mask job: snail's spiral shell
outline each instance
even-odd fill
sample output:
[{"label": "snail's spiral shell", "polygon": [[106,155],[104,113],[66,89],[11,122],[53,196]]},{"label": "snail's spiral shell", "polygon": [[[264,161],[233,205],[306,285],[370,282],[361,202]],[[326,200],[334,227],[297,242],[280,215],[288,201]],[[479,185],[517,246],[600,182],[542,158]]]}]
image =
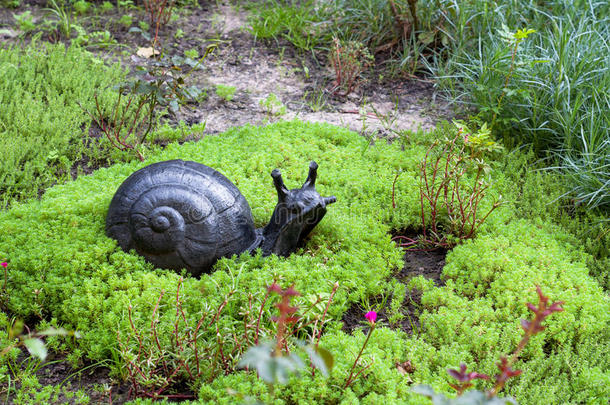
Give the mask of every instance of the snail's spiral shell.
[{"label": "snail's spiral shell", "polygon": [[237,188],[224,175],[209,167],[198,163],[175,160],[153,164],[137,171],[127,178],[117,191],[110,205],[106,223],[106,234],[116,240],[125,251],[134,249],[157,267],[179,270],[185,268],[196,276],[208,270],[218,258],[242,252],[254,244],[257,237],[249,205]]}]

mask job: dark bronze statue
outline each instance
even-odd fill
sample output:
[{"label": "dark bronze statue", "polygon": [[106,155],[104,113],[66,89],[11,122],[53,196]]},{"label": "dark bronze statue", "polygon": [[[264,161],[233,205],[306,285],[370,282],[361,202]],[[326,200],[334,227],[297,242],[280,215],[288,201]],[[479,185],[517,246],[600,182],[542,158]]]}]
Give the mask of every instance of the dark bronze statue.
[{"label": "dark bronze statue", "polygon": [[321,197],[315,188],[318,164],[310,162],[308,178],[300,189],[287,190],[279,170],[273,170],[271,174],[278,196],[278,202],[268,224],[263,229],[255,229],[250,206],[235,185],[219,172],[205,165],[191,161],[173,160],[153,164],[136,171],[123,182],[111,201],[106,221],[106,235],[117,240],[122,249],[126,251],[133,249],[157,267],[179,270],[185,267],[194,277],[207,272],[219,258],[261,248],[264,256],[272,255],[287,256],[295,250],[326,213],[326,206],[336,201],[336,197]]}]

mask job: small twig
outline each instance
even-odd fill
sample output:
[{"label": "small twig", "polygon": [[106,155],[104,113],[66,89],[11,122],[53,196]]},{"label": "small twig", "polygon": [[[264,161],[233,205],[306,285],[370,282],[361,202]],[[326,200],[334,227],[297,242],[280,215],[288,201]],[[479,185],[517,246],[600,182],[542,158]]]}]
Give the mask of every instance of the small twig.
[{"label": "small twig", "polygon": [[[152,314],[151,327],[151,333],[153,334],[153,338],[160,353],[163,351],[160,344],[156,328],[156,322],[155,316],[165,292],[163,289],[160,294],[159,298],[155,306]],[[166,375],[168,371],[167,366],[165,359],[163,359],[163,367]]]},{"label": "small twig", "polygon": [[395,188],[398,178],[402,172],[400,171],[398,171],[395,176],[392,186],[392,208],[394,209],[396,208],[395,199]]},{"label": "small twig", "polygon": [[354,371],[359,360],[362,355],[364,350],[366,347],[374,329],[376,328],[374,322],[370,327],[366,338],[353,364],[350,370],[350,374],[343,387],[344,390],[349,387],[360,373],[359,373],[354,376]]}]

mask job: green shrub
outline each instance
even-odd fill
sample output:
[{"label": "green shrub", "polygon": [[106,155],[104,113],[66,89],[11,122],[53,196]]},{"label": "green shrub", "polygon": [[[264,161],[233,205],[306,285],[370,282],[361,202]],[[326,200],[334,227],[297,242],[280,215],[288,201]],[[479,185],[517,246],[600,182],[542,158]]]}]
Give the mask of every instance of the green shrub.
[{"label": "green shrub", "polygon": [[131,26],[133,22],[133,18],[132,15],[128,14],[123,14],[119,20],[118,19],[118,24],[119,24],[127,28]]},{"label": "green shrub", "polygon": [[20,30],[21,30],[25,33],[29,32],[35,29],[36,25],[33,20],[30,9],[20,14],[12,14],[17,23]]},{"label": "green shrub", "polygon": [[72,6],[76,14],[86,14],[90,9],[92,5],[88,2],[85,0],[80,0],[73,3]]},{"label": "green shrub", "polygon": [[66,48],[62,45],[46,46],[37,49],[33,46],[25,49],[13,48],[0,48],[0,74],[3,79],[0,83],[0,159],[0,207],[4,207],[14,201],[35,197],[48,186],[70,179],[72,165],[85,154],[94,155],[95,148],[90,152],[83,146],[88,132],[90,120],[77,103],[92,109],[94,92],[99,92],[102,105],[106,104],[111,91],[103,90],[123,77],[123,71],[117,66],[108,68],[84,50],[74,47]]},{"label": "green shrub", "polygon": [[[553,300],[566,300],[565,311],[547,321],[548,329],[533,339],[516,366],[524,370],[523,378],[511,382],[506,392],[524,403],[595,403],[607,394],[610,302],[598,284],[587,275],[587,254],[572,244],[574,237],[541,219],[520,219],[514,203],[500,207],[481,228],[478,237],[455,248],[449,255],[443,275],[447,285],[435,288],[429,280],[414,279],[410,286],[423,290],[421,332],[412,336],[378,326],[361,359],[371,367],[344,392],[335,388],[343,384],[366,335],[360,331],[346,336],[338,321],[349,304],[397,290],[389,278],[401,267],[401,253],[390,241],[389,231],[419,224],[418,167],[427,147],[413,143],[406,149],[380,142],[371,147],[365,139],[345,129],[295,121],[275,124],[264,128],[244,127],[188,145],[171,144],[145,161],[120,164],[48,190],[42,199],[0,213],[0,255],[9,261],[10,310],[23,319],[37,313],[83,333],[80,344],[90,359],[118,359],[117,328],[124,337],[130,330],[127,314],[131,304],[135,326],[148,331],[154,306],[162,290],[167,292],[159,303],[157,329],[169,331],[176,313],[174,302],[179,275],[171,271],[156,269],[137,255],[123,252],[104,233],[105,215],[114,191],[130,173],[148,163],[177,158],[195,160],[217,168],[237,185],[251,205],[257,226],[265,225],[277,200],[269,172],[279,166],[289,187],[303,183],[310,158],[319,162],[318,189],[322,195],[336,195],[337,200],[300,252],[287,258],[243,255],[218,261],[214,272],[199,279],[186,278],[181,291],[187,323],[193,324],[204,307],[217,308],[228,291],[238,291],[218,321],[223,333],[229,333],[243,323],[243,309],[250,293],[259,296],[275,277],[283,287],[293,284],[305,296],[329,292],[336,280],[341,286],[329,311],[330,322],[319,344],[333,353],[336,361],[330,379],[304,372],[289,385],[270,388],[249,371],[194,382],[201,402],[235,403],[240,400],[226,391],[227,387],[268,403],[422,403],[422,398],[410,392],[410,384],[428,384],[443,392],[451,392],[447,370],[465,362],[472,368],[492,375],[498,355],[509,351],[520,336],[518,318],[526,315],[526,301],[535,302],[535,283]],[[391,210],[391,185],[397,170],[404,171],[396,185],[397,209]],[[217,330],[203,330],[201,344],[215,344]],[[395,364],[410,360],[416,371],[403,376]],[[126,370],[119,359],[113,370],[118,377]],[[496,171],[497,188],[504,184],[504,174]]]}]

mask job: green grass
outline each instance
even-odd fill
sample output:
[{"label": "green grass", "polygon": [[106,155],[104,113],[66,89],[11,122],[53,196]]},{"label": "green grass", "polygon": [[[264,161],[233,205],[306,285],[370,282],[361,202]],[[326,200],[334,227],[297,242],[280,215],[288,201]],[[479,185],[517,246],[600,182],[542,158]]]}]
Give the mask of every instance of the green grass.
[{"label": "green grass", "polygon": [[[277,200],[269,172],[280,167],[289,188],[304,182],[310,158],[319,162],[318,189],[322,195],[334,194],[338,197],[303,249],[287,258],[242,255],[218,262],[214,272],[199,279],[186,278],[183,289],[186,318],[192,324],[204,307],[215,308],[230,289],[239,291],[223,313],[219,322],[228,337],[243,324],[243,309],[249,293],[259,296],[275,276],[284,287],[294,283],[305,299],[317,293],[328,293],[336,280],[341,286],[329,314],[334,321],[327,328],[320,343],[335,355],[335,366],[329,379],[306,372],[272,391],[252,373],[241,372],[193,383],[201,403],[231,403],[238,400],[227,393],[226,387],[269,403],[342,403],[425,403],[422,398],[409,392],[411,384],[426,383],[443,392],[451,392],[446,371],[463,361],[477,371],[493,374],[498,356],[509,351],[520,337],[519,318],[527,316],[526,301],[535,301],[535,283],[553,300],[565,300],[565,311],[547,320],[548,329],[533,340],[516,366],[525,373],[509,385],[508,392],[523,403],[599,403],[607,396],[610,301],[598,283],[588,275],[588,256],[574,237],[550,221],[533,204],[548,204],[552,193],[533,196],[551,183],[542,178],[518,175],[495,162],[493,194],[502,192],[509,202],[492,214],[475,239],[457,247],[449,254],[443,276],[445,287],[435,287],[423,279],[413,279],[410,285],[422,289],[422,331],[412,336],[383,327],[377,329],[365,353],[365,360],[375,359],[367,375],[345,391],[339,389],[364,338],[362,331],[347,336],[341,329],[340,317],[351,303],[368,302],[373,306],[381,296],[394,288],[390,277],[402,267],[401,254],[390,241],[389,231],[419,224],[417,167],[430,140],[442,135],[443,127],[436,133],[420,134],[405,148],[380,142],[373,146],[355,133],[337,127],[293,121],[266,126],[237,128],[218,136],[183,145],[173,144],[149,157],[148,162],[120,164],[48,190],[42,198],[0,213],[0,256],[9,259],[9,309],[20,318],[55,318],[59,323],[84,333],[78,345],[91,360],[109,360],[116,375],[124,375],[124,360],[118,355],[117,332],[128,335],[127,307],[133,306],[134,322],[145,331],[160,291],[167,291],[159,309],[159,330],[172,331],[175,308],[171,307],[180,275],[170,271],[156,269],[134,254],[122,252],[103,232],[107,207],[118,185],[137,168],[158,161],[177,158],[195,160],[219,169],[238,186],[251,205],[257,226],[265,225]],[[396,370],[395,362],[412,361],[417,371],[405,377]],[[397,170],[403,171],[396,188],[397,209],[391,210],[391,185]],[[202,329],[201,344],[215,344],[217,330]],[[521,195],[532,196],[532,203],[527,202]]]},{"label": "green grass", "polygon": [[[454,16],[448,30],[452,45],[439,54],[433,69],[440,78],[440,86],[449,92],[454,100],[474,108],[480,118],[489,122],[494,121],[494,131],[508,146],[515,147],[524,144],[532,145],[540,157],[549,158],[549,165],[562,171],[571,189],[569,195],[575,202],[607,211],[610,206],[610,144],[608,136],[610,129],[610,46],[610,9],[607,2],[581,2],[577,5],[570,2],[554,1],[542,8],[524,1],[500,3],[496,8],[484,12],[483,4],[473,2],[460,8],[457,3],[449,3]],[[512,61],[512,47],[501,37],[502,25],[512,32],[518,29],[532,28],[538,31],[521,43]]]},{"label": "green grass", "polygon": [[302,51],[316,51],[329,48],[332,35],[328,28],[331,8],[323,4],[318,4],[313,1],[306,1],[300,4],[287,5],[275,0],[271,0],[266,3],[264,7],[257,3],[246,4],[251,13],[249,20],[251,33],[258,39],[274,39],[283,38],[289,41],[298,49]]},{"label": "green grass", "polygon": [[112,92],[105,89],[121,80],[124,76],[123,70],[117,66],[106,67],[101,60],[93,58],[88,52],[75,47],[66,48],[62,45],[53,46],[40,44],[39,49],[33,46],[25,49],[14,48],[0,48],[0,106],[0,162],[0,207],[5,207],[13,202],[35,197],[43,190],[51,185],[71,179],[70,171],[76,161],[85,156],[94,157],[95,149],[89,150],[84,146],[89,127],[90,119],[77,103],[81,103],[84,107],[93,110],[94,104],[93,95],[98,91],[103,106],[112,101]]}]

